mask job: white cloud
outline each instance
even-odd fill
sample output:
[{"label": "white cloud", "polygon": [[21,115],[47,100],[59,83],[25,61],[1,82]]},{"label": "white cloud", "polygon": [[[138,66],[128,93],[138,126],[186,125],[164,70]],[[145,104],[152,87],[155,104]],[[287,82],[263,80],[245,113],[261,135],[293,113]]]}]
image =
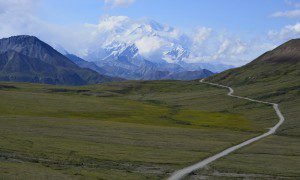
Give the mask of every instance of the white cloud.
[{"label": "white cloud", "polygon": [[230,34],[229,32],[220,32],[216,30],[212,30],[209,36],[205,40],[200,43],[195,40],[191,49],[191,53],[189,57],[185,59],[187,62],[194,63],[200,62],[215,63],[221,63],[229,65],[239,66],[244,64],[255,58],[261,54],[273,48],[275,46],[269,41],[271,40],[266,41],[265,39],[259,39],[251,38],[247,40],[241,40],[238,36]]},{"label": "white cloud", "polygon": [[[44,21],[37,16],[35,11],[39,6],[40,0],[0,0],[0,38],[8,37],[16,35],[31,35],[36,36],[42,40],[50,44],[60,44],[64,47],[71,52],[81,52],[84,48],[90,41],[90,37],[85,36],[89,30],[89,29],[81,25],[71,26],[67,26],[52,24],[48,22]],[[76,29],[76,31],[73,30]]]},{"label": "white cloud", "polygon": [[238,39],[235,43],[235,48],[232,49],[231,52],[233,55],[239,55],[245,52],[247,47],[246,43],[244,43],[239,40]]},{"label": "white cloud", "polygon": [[289,0],[285,0],[285,3],[290,6],[299,7],[300,7],[300,3],[298,2],[291,1]]},{"label": "white cloud", "polygon": [[[262,43],[263,41],[252,42],[241,40],[237,37],[228,34],[208,27],[202,27],[198,28],[190,35],[174,28],[151,21],[140,21],[131,19],[125,16],[107,16],[102,18],[98,24],[88,24],[68,26],[54,24],[41,20],[35,13],[35,9],[38,8],[39,0],[0,0],[0,38],[14,35],[27,34],[36,36],[50,44],[61,44],[68,52],[80,55],[88,55],[91,51],[114,42],[119,41],[123,43],[134,44],[138,47],[140,54],[149,58],[162,56],[165,51],[173,50],[178,45],[185,48],[191,53],[187,60],[189,62],[217,62],[234,65],[241,65],[255,58],[256,56],[273,47],[272,43]],[[287,39],[293,37],[300,37],[300,23],[291,26],[287,26],[278,31],[270,31],[268,35]]]},{"label": "white cloud", "polygon": [[30,13],[33,11],[40,1],[41,0],[0,0],[0,14],[7,13],[19,13],[17,14],[24,13]]},{"label": "white cloud", "polygon": [[114,29],[123,28],[121,27],[125,25],[123,24],[129,23],[130,19],[128,17],[124,16],[107,16],[103,18],[102,18],[100,22],[97,26],[98,30],[103,31],[110,31]]},{"label": "white cloud", "polygon": [[277,12],[272,14],[271,17],[280,17],[295,18],[299,18],[300,16],[300,9],[295,9],[297,10],[293,10],[281,12]]},{"label": "white cloud", "polygon": [[279,11],[274,13],[270,15],[270,17],[274,17],[276,18],[280,17],[291,18],[300,18],[300,3],[298,2],[291,1],[287,0],[285,0],[285,3],[286,5],[294,7],[296,9],[284,11]]},{"label": "white cloud", "polygon": [[300,23],[297,23],[293,25],[288,25],[284,27],[280,30],[278,31],[272,30],[268,32],[268,35],[271,40],[276,41],[286,41],[290,39],[296,38],[300,38]]},{"label": "white cloud", "polygon": [[230,44],[230,41],[227,39],[225,39],[220,45],[219,49],[217,53],[219,55],[220,55],[225,52],[228,48]]},{"label": "white cloud", "polygon": [[142,38],[136,41],[135,43],[137,47],[139,50],[140,54],[146,57],[148,57],[152,55],[154,53],[161,50],[164,45],[165,45],[163,40],[157,37],[142,37]]},{"label": "white cloud", "polygon": [[[4,0],[0,0],[0,20],[1,24],[0,29],[0,37],[5,37],[13,35],[20,33],[21,34],[28,34],[33,30],[35,25],[33,24],[38,24],[40,23],[37,18],[33,15],[34,9],[38,2],[37,0],[9,0],[11,1]],[[39,30],[38,28],[37,31]]]},{"label": "white cloud", "polygon": [[126,44],[128,45],[135,44],[139,50],[140,55],[150,59],[158,59],[162,57],[163,52],[169,50],[173,48],[174,44],[181,43],[185,43],[185,35],[179,30],[168,26],[162,25],[152,20],[147,19],[139,20],[134,20],[129,18],[125,16],[107,16],[102,18],[98,24],[92,24],[86,25],[91,28],[91,35],[93,36],[94,42],[89,45],[90,53],[93,55],[86,58],[88,59],[93,59],[106,56],[105,53],[103,55],[101,48],[113,47],[117,44]]},{"label": "white cloud", "polygon": [[198,42],[196,43],[201,43],[207,39],[210,35],[212,31],[212,28],[205,27],[201,27],[196,29],[196,33],[194,37],[194,41]]},{"label": "white cloud", "polygon": [[108,5],[114,8],[115,7],[126,7],[130,5],[136,1],[134,0],[105,0],[106,5]]}]

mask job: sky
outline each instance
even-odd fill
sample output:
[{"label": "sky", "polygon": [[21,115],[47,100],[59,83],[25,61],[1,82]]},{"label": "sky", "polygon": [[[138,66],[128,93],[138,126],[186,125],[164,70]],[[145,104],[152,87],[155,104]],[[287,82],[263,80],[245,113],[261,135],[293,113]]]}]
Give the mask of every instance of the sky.
[{"label": "sky", "polygon": [[[200,62],[206,56],[208,60],[221,61],[221,63],[238,66],[246,63],[265,51],[269,50],[286,41],[293,38],[300,38],[300,0],[189,0],[8,0],[0,0],[0,38],[15,35],[24,34],[35,35],[51,44],[56,43],[61,45],[69,51],[78,55],[83,55],[86,47],[93,43],[97,42],[98,36],[94,36],[96,30],[92,30],[90,25],[100,25],[106,19],[110,17],[126,17],[133,21],[137,21],[143,19],[152,19],[164,25],[173,27],[188,35],[193,42],[193,47],[203,51],[207,51],[205,47],[216,47],[207,52],[201,52],[202,58],[198,58]],[[216,36],[221,38],[216,40]]]},{"label": "sky", "polygon": [[[283,18],[284,16],[276,18],[270,16],[275,13],[294,10],[296,8],[283,0],[195,0],[110,0],[106,1],[96,0],[45,0],[42,4],[39,13],[42,18],[53,23],[65,24],[80,23],[97,23],[100,17],[104,15],[118,16],[119,15],[127,16],[134,19],[139,19],[144,17],[153,19],[159,22],[163,23],[186,30],[200,26],[210,27],[216,29],[227,29],[235,33],[239,33],[245,31],[254,31],[258,33],[266,32],[271,29],[279,29],[285,25],[297,22],[297,15],[299,21],[300,12],[293,18]],[[122,4],[117,5],[117,2],[125,2]]]}]

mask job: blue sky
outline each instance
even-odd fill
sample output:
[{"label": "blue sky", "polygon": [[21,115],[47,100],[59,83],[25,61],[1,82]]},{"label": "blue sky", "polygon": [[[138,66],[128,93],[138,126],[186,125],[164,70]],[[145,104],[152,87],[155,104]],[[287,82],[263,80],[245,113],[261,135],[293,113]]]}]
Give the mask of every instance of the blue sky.
[{"label": "blue sky", "polygon": [[[174,32],[167,34],[162,31],[164,37],[158,39],[140,36],[138,40],[133,36],[130,43],[137,43],[139,49],[149,56],[167,49],[171,43],[180,41],[183,36],[188,38],[189,44],[179,44],[188,48],[191,53],[192,61],[211,61],[238,66],[246,63],[263,53],[293,38],[300,38],[300,0],[8,0],[0,0],[0,38],[23,34],[34,35],[52,45],[58,44],[70,52],[83,57],[90,51],[99,47],[109,40],[118,40],[110,38],[114,35],[120,37],[125,34],[111,34],[107,32],[114,32],[118,28],[130,30],[143,19],[153,19],[165,27],[170,26],[174,28]],[[174,33],[179,36],[174,38]]]},{"label": "blue sky", "polygon": [[221,29],[230,31],[234,33],[242,34],[246,32],[259,33],[265,32],[271,29],[279,29],[285,25],[296,23],[300,18],[275,18],[269,17],[274,13],[280,11],[287,11],[295,8],[282,0],[196,0],[137,0],[126,6],[122,6],[112,7],[108,5],[103,1],[99,0],[43,0],[39,14],[43,19],[53,23],[65,24],[88,23],[97,23],[102,15],[124,15],[136,19],[145,18],[150,18],[162,23],[187,30],[201,26],[210,27],[214,29]]}]

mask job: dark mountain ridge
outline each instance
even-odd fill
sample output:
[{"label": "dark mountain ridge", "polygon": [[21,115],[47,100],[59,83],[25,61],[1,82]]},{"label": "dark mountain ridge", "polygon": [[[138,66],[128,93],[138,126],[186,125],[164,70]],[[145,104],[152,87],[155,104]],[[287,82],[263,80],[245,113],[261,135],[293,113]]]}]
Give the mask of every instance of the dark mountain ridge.
[{"label": "dark mountain ridge", "polygon": [[0,39],[0,81],[30,82],[35,83],[57,84],[66,85],[79,85],[92,84],[113,81],[117,79],[102,75],[90,69],[85,68],[81,68],[63,55],[44,42],[33,36],[22,35],[20,36],[12,36],[14,37]]}]

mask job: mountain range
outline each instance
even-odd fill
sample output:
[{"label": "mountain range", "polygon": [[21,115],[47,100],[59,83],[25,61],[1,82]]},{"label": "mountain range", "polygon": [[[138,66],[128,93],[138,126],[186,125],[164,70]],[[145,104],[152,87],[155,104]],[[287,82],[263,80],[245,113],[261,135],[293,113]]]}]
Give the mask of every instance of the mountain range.
[{"label": "mountain range", "polygon": [[63,51],[61,46],[59,52],[46,43],[33,36],[21,35],[0,39],[0,81],[30,82],[35,83],[57,84],[66,85],[79,85],[92,84],[115,81],[119,81],[124,79],[139,80],[159,80],[166,79],[187,80],[191,80],[199,78],[207,77],[213,74],[211,71],[199,68],[190,71],[177,64],[164,62],[156,63],[147,60],[138,54],[138,48],[134,45],[128,46],[124,46],[125,48],[111,54],[101,61],[90,62],[83,59],[66,51]]},{"label": "mountain range", "polygon": [[[191,49],[191,39],[186,35],[177,31],[177,29],[164,25],[152,20],[144,20],[135,22],[125,17],[119,16],[117,17],[109,17],[105,19],[96,27],[97,31],[94,32],[94,36],[95,42],[85,49],[84,53],[80,57],[86,61],[93,62],[99,67],[106,70],[103,74],[115,77],[121,77],[126,79],[141,80],[152,80],[165,79],[171,76],[177,77],[191,71],[195,74],[198,73],[198,77],[206,77],[206,75],[201,73],[203,68],[215,73],[220,72],[233,67],[233,66],[226,65],[214,62],[199,62],[193,61],[195,57]],[[56,49],[67,56],[67,51],[60,47]],[[185,79],[185,77],[181,77],[180,79]]]},{"label": "mountain range", "polygon": [[181,66],[177,64],[165,63],[163,62],[159,63],[155,63],[144,59],[137,54],[137,49],[133,46],[131,46],[126,49],[120,53],[116,53],[100,61],[96,62],[90,62],[83,59],[73,54],[65,54],[65,56],[81,67],[89,68],[98,72],[98,73],[108,75],[106,76],[119,77],[131,80],[162,80],[166,79],[179,80],[192,80],[210,76],[214,74],[214,73],[208,70],[199,68],[195,68],[194,70],[187,70]]},{"label": "mountain range", "polygon": [[[129,45],[122,43],[117,43],[106,47],[107,56],[100,60],[92,61],[87,61],[60,48],[59,52],[44,42],[33,36],[20,35],[8,38],[0,39],[0,81],[11,81],[71,85],[81,85],[117,81],[124,79],[139,80],[162,80],[166,79],[177,80],[191,80],[209,77],[210,80],[230,84],[231,79],[234,79],[234,83],[247,84],[266,78],[273,78],[282,74],[299,73],[297,67],[300,65],[298,60],[300,56],[299,52],[299,39],[292,40],[271,51],[264,54],[245,66],[228,70],[214,76],[212,76],[214,73],[206,69],[201,69],[205,64],[189,64],[180,59],[188,52],[180,48],[178,48],[165,54],[174,60],[174,62],[169,62],[162,60],[150,61],[143,57],[139,52],[138,47],[134,44]],[[273,69],[279,65],[284,67],[277,69]],[[255,68],[256,74],[251,74]],[[206,64],[207,68],[212,64]]]},{"label": "mountain range", "polygon": [[68,85],[80,85],[100,83],[121,80],[118,78],[112,78],[108,76],[102,75],[88,68],[81,68],[66,57],[47,44],[35,37],[31,36],[22,36],[15,36],[8,38],[0,39],[0,81],[30,82],[35,83],[57,84]]},{"label": "mountain range", "polygon": [[[215,62],[206,63],[202,63],[191,61],[194,57],[193,53],[190,46],[190,39],[184,34],[171,27],[160,24],[152,20],[145,20],[138,22],[133,22],[126,17],[109,17],[96,27],[95,38],[95,42],[91,42],[80,56],[70,53],[61,46],[56,44],[53,48],[44,42],[35,37],[25,36],[17,36],[1,39],[1,48],[0,52],[3,58],[3,66],[1,70],[1,80],[34,82],[56,84],[78,85],[112,81],[120,79],[135,80],[162,80],[166,79],[185,80],[192,80],[206,77],[233,67]],[[19,62],[20,68],[10,69],[8,67],[18,65],[15,61]],[[36,69],[40,66],[45,67],[44,69]],[[21,67],[20,62],[27,64]],[[39,65],[34,65],[31,63],[39,63]],[[44,71],[47,65],[48,70]],[[6,63],[10,64],[6,67]]]},{"label": "mountain range", "polygon": [[[136,21],[124,16],[113,16],[102,19],[101,23],[93,28],[97,29],[94,33],[94,41],[90,46],[86,48],[82,56],[85,59],[89,61],[96,61],[106,60],[129,53],[129,56],[134,56],[139,59],[144,59],[155,63],[178,64],[176,65],[191,64],[191,66],[185,66],[185,70],[195,70],[195,64],[198,68],[205,69],[200,66],[206,66],[210,65],[210,71],[216,72],[220,72],[233,67],[228,65],[221,64],[216,61],[212,61],[204,63],[204,61],[196,61],[199,55],[196,55],[194,51],[195,42],[191,37],[175,28],[157,22],[153,20],[147,19]],[[201,52],[197,47],[197,53]],[[207,56],[205,53],[203,56]]]}]

